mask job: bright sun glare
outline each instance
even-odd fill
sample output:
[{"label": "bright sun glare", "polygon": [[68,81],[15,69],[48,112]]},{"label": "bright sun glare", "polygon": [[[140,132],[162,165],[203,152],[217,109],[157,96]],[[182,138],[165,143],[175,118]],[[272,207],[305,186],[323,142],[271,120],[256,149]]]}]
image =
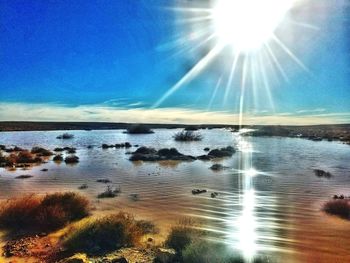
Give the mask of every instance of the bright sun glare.
[{"label": "bright sun glare", "polygon": [[216,34],[220,41],[225,45],[231,45],[234,50],[238,52],[245,52],[258,49],[266,42],[270,39],[279,24],[283,19],[295,0],[218,0],[212,12]]}]

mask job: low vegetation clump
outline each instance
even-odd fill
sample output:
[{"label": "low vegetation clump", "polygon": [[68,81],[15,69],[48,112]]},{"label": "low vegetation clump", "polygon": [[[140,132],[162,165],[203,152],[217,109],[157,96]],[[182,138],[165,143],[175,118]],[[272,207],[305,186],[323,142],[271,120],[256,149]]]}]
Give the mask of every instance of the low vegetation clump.
[{"label": "low vegetation clump", "polygon": [[41,163],[42,161],[42,159],[34,154],[30,153],[30,152],[26,150],[24,151],[19,152],[15,153],[12,153],[7,156],[1,156],[0,158],[0,162],[5,166],[11,166],[19,164],[23,164],[28,163],[28,164],[37,163]]},{"label": "low vegetation clump", "polygon": [[233,146],[230,146],[226,147],[218,149],[214,149],[209,151],[208,155],[216,158],[231,157],[236,151]]},{"label": "low vegetation clump", "polygon": [[126,142],[124,143],[119,143],[108,145],[110,144],[102,144],[102,149],[114,148],[118,149],[121,148],[125,148],[127,149],[133,146],[131,144],[130,142]]},{"label": "low vegetation clump", "polygon": [[53,153],[51,151],[41,147],[34,147],[31,149],[31,153],[34,154],[36,154],[38,156],[43,156],[47,157],[53,155]]},{"label": "low vegetation clump", "polygon": [[121,212],[117,214],[106,216],[96,219],[91,219],[77,224],[70,232],[63,242],[64,247],[71,253],[84,252],[90,255],[96,255],[113,251],[123,247],[131,247],[139,243],[141,237],[149,232],[149,229],[147,225],[143,229],[144,223],[140,224],[131,214]]},{"label": "low vegetation clump", "polygon": [[58,139],[70,139],[74,138],[74,135],[73,134],[65,133],[56,137]]},{"label": "low vegetation clump", "polygon": [[126,133],[131,134],[147,134],[154,133],[154,131],[150,129],[147,125],[143,125],[139,124],[140,125],[133,125],[128,128],[126,132]]},{"label": "low vegetation clump", "polygon": [[0,204],[0,228],[5,230],[14,231],[40,231],[38,232],[55,230],[66,225],[67,223],[75,221],[87,216],[89,213],[89,203],[86,198],[78,194],[71,192],[61,193],[48,194],[44,196],[34,195],[28,195],[20,198],[10,199]]},{"label": "low vegetation clump", "polygon": [[243,263],[247,262],[256,263],[275,263],[270,257],[266,256],[257,256],[250,260],[249,261],[245,260],[243,256],[237,253],[237,254],[232,251],[222,244],[208,241],[201,239],[203,240],[196,240],[192,242],[184,249],[182,253],[182,258],[178,261],[186,263],[210,263],[214,262],[227,263]]},{"label": "low vegetation clump", "polygon": [[[166,246],[174,249],[177,254],[174,262],[185,263],[210,263],[214,262],[227,263],[242,263],[246,262],[240,254],[236,254],[227,248],[224,244],[212,242],[206,240],[206,231],[198,230],[195,223],[189,219],[185,219],[176,226],[172,228],[165,242]],[[256,263],[273,262],[270,257],[260,256],[253,259],[251,262]]]},{"label": "low vegetation clump", "polygon": [[67,153],[70,154],[75,154],[76,153],[76,149],[74,148],[69,148],[71,149],[67,150]]},{"label": "low vegetation clump", "polygon": [[177,149],[173,148],[167,148],[159,149],[158,151],[153,148],[143,147],[139,147],[136,151],[131,153],[132,155],[129,159],[129,160],[134,161],[153,161],[151,162],[158,161],[192,161],[196,160],[196,158],[192,156],[188,155],[185,155],[179,152],[178,151]]},{"label": "low vegetation clump", "polygon": [[191,131],[182,131],[180,132],[179,132],[174,135],[174,139],[177,141],[199,141],[203,138],[201,134]]},{"label": "low vegetation clump", "polygon": [[88,188],[88,185],[87,184],[83,184],[79,186],[78,189],[80,190],[84,190]]},{"label": "low vegetation clump", "polygon": [[194,240],[187,246],[185,248],[182,253],[182,262],[191,263],[199,263],[197,262],[206,263],[218,262],[227,263],[243,263],[245,262],[243,258],[239,256],[231,255],[233,254],[226,250],[224,245],[211,242],[203,240]]},{"label": "low vegetation clump", "polygon": [[335,199],[329,201],[324,204],[323,209],[326,213],[333,215],[349,220],[350,218],[350,200],[348,199]]},{"label": "low vegetation clump", "polygon": [[213,164],[210,168],[211,170],[216,171],[220,171],[226,169],[227,167],[221,164],[215,163],[217,164]]},{"label": "low vegetation clump", "polygon": [[70,155],[72,156],[68,156],[64,159],[65,163],[70,164],[78,163],[79,161],[79,157],[74,155]]},{"label": "low vegetation clump", "polygon": [[333,175],[329,172],[319,169],[314,169],[314,174],[318,177],[331,178],[332,176]]},{"label": "low vegetation clump", "polygon": [[55,155],[53,158],[53,161],[58,162],[62,162],[63,160],[63,158],[61,154],[57,154],[59,155]]},{"label": "low vegetation clump", "polygon": [[175,249],[176,253],[182,254],[182,252],[192,241],[197,239],[203,236],[204,232],[196,229],[195,226],[195,222],[188,218],[183,218],[177,225],[172,227],[166,240],[165,243],[166,246]]},{"label": "low vegetation clump", "polygon": [[26,175],[21,175],[14,177],[17,179],[27,179],[33,177],[32,175],[24,174]]},{"label": "low vegetation clump", "polygon": [[110,186],[107,186],[105,191],[97,195],[99,196],[96,197],[101,198],[113,198],[117,196],[121,191],[120,188],[114,188]]},{"label": "low vegetation clump", "polygon": [[111,180],[107,179],[97,179],[96,182],[103,183],[108,184],[106,183],[111,183]]},{"label": "low vegetation clump", "polygon": [[57,147],[53,150],[56,152],[63,152],[64,150],[64,149],[60,147]]}]

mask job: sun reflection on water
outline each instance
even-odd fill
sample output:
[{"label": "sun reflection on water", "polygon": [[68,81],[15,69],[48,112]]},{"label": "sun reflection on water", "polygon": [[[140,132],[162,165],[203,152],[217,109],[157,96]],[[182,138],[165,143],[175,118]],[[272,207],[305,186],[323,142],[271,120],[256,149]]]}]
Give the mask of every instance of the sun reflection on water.
[{"label": "sun reflection on water", "polygon": [[257,251],[257,235],[256,230],[257,226],[255,213],[256,201],[255,192],[253,182],[253,178],[258,172],[253,168],[252,157],[254,151],[252,143],[248,141],[248,137],[242,136],[240,135],[245,132],[242,130],[238,136],[239,162],[239,183],[240,197],[239,201],[242,210],[240,215],[236,221],[239,239],[238,242],[238,248],[248,262],[252,261]]}]

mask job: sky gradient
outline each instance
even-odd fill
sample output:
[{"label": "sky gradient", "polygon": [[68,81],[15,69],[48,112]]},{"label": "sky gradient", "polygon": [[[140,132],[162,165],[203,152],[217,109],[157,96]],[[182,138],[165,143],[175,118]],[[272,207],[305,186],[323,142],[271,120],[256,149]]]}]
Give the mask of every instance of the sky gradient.
[{"label": "sky gradient", "polygon": [[[120,0],[86,1],[50,0],[1,0],[0,8],[0,120],[64,120],[63,112],[67,117],[67,121],[79,120],[141,122],[177,122],[230,123],[236,121],[240,81],[237,77],[224,100],[226,76],[224,67],[231,59],[227,53],[222,54],[202,72],[182,86],[155,109],[151,107],[194,66],[211,47],[206,46],[193,50],[196,39],[191,40],[195,32],[190,25],[181,22],[182,15],[173,10],[176,6],[186,7],[187,1],[143,0],[134,1]],[[275,72],[268,72],[273,105],[268,103],[263,89],[253,92],[247,92],[247,101],[245,110],[247,122],[282,124],[350,123],[350,66],[349,1],[301,0],[288,17],[296,23],[286,32],[281,32],[282,39],[308,70],[303,69],[274,46],[288,79],[284,79]],[[214,89],[218,83],[218,89],[213,97]],[[195,113],[196,118],[187,113]],[[162,115],[168,113],[168,118]]]}]

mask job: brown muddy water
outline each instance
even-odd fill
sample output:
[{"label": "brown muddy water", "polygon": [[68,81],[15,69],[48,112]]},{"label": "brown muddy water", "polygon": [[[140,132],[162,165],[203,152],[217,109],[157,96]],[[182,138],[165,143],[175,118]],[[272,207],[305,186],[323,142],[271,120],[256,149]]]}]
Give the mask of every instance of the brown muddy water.
[{"label": "brown muddy water", "polygon": [[[336,194],[350,195],[350,146],[335,142],[316,142],[294,138],[286,138],[242,137],[236,133],[220,129],[200,130],[204,140],[197,142],[175,142],[173,136],[177,129],[157,129],[154,134],[140,135],[129,135],[120,130],[96,131],[68,131],[76,136],[69,140],[60,140],[55,138],[63,131],[37,132],[0,132],[0,143],[9,146],[15,145],[25,148],[40,146],[52,150],[56,147],[70,146],[76,147],[80,162],[75,165],[57,164],[50,160],[46,163],[24,171],[20,169],[13,171],[0,168],[0,200],[28,193],[45,193],[59,191],[78,191],[89,197],[96,209],[95,213],[106,213],[123,210],[130,212],[139,217],[154,220],[163,231],[183,217],[191,217],[201,222],[201,227],[209,231],[208,240],[225,244],[228,250],[237,250],[249,258],[255,255],[263,254],[272,256],[279,262],[350,262],[350,222],[324,214],[321,210],[322,204]],[[240,149],[230,158],[212,161],[136,163],[130,162],[126,153],[138,148],[122,149],[109,148],[105,150],[101,148],[102,143],[112,144],[129,142],[133,145],[153,147],[157,149],[167,147],[176,147],[181,153],[193,155],[203,155],[205,147],[216,148],[232,145]],[[96,199],[97,195],[105,190],[106,184],[95,182],[99,179],[109,179],[112,185],[121,188],[121,195],[112,199]],[[319,178],[314,175],[313,169],[322,169],[333,173],[333,178]],[[230,168],[220,171],[213,171],[208,168],[214,163],[220,163]],[[190,192],[193,188],[207,189],[207,193],[194,195]],[[31,174],[32,178],[21,180],[14,178],[23,174]],[[88,188],[84,190],[77,190],[81,184],[87,184]],[[213,192],[219,193],[215,199],[210,196]],[[40,170],[47,167],[47,173]],[[88,149],[88,144],[95,147]]]}]

